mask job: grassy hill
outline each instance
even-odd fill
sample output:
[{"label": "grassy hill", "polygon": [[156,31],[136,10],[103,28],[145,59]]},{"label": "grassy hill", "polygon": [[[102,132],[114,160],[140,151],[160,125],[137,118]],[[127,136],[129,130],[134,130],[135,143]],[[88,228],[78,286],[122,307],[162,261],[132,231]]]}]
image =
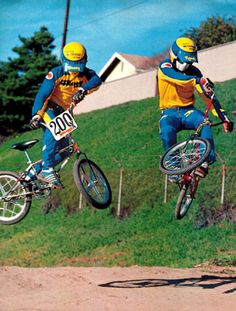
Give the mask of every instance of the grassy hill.
[{"label": "grassy hill", "polygon": [[[64,190],[53,192],[53,199],[59,207],[45,216],[42,211],[43,201],[34,201],[29,215],[19,224],[7,227],[0,226],[0,264],[5,265],[38,266],[69,265],[150,265],[165,265],[179,267],[188,267],[207,261],[235,263],[236,259],[236,251],[235,225],[229,216],[230,222],[224,221],[200,230],[199,228],[207,223],[210,216],[217,213],[223,218],[225,209],[235,210],[236,200],[235,184],[236,180],[236,131],[230,134],[225,134],[221,127],[213,128],[217,154],[225,161],[227,169],[225,199],[225,206],[220,206],[221,188],[221,161],[216,162],[212,168],[209,175],[200,185],[196,200],[185,219],[178,221],[174,219],[174,207],[178,193],[175,185],[169,185],[167,203],[163,204],[164,177],[158,170],[159,158],[163,151],[158,132],[159,114],[156,97],[141,101],[130,103],[77,116],[79,128],[77,136],[82,150],[103,169],[111,183],[113,194],[113,204],[108,210],[100,211],[90,208],[84,201],[82,210],[78,210],[79,194],[74,185],[71,173],[73,160],[66,168],[62,175],[62,180],[66,186]],[[41,137],[41,131],[31,131],[10,139],[0,146],[1,170],[23,170],[25,162],[23,153],[9,148],[13,143],[29,139]],[[217,84],[216,89],[219,99],[231,118],[235,120],[231,112],[236,110],[236,79],[223,83]],[[120,165],[124,168],[124,177],[122,201],[122,214],[130,217],[114,218],[116,212]],[[42,145],[39,144],[30,150],[33,158],[39,159]],[[181,133],[180,140],[190,133]],[[199,99],[197,105],[204,108]]]}]

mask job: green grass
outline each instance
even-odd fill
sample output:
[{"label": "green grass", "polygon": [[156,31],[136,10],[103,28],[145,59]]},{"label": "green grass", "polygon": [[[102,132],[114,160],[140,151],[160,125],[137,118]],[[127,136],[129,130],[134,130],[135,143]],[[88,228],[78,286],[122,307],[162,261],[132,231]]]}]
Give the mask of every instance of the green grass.
[{"label": "green grass", "polygon": [[[174,208],[178,191],[175,185],[169,185],[167,205],[163,203],[164,177],[158,170],[159,157],[163,152],[158,132],[159,114],[156,97],[144,100],[81,115],[76,117],[79,128],[77,136],[82,150],[104,170],[111,184],[113,193],[113,203],[109,209],[99,211],[89,207],[84,202],[82,210],[78,210],[79,195],[73,181],[71,172],[73,161],[68,165],[62,175],[62,180],[66,186],[64,190],[54,192],[53,197],[60,200],[59,208],[45,216],[42,211],[43,201],[35,200],[27,217],[21,223],[11,226],[0,226],[0,264],[30,267],[65,265],[76,266],[104,266],[155,265],[177,267],[191,267],[205,261],[236,262],[236,252],[235,223],[221,222],[216,225],[197,230],[196,218],[199,213],[199,208],[216,209],[220,206],[221,174],[221,161],[216,162],[212,168],[209,175],[200,185],[197,197],[187,216],[179,222],[174,217]],[[236,177],[235,167],[236,133],[224,134],[221,127],[213,129],[217,153],[226,161],[227,171],[225,200],[236,206],[236,193],[235,189]],[[29,139],[41,137],[41,130],[30,131],[12,138],[0,145],[0,155],[1,159],[0,170],[23,170],[25,162],[23,153],[9,148],[13,143]],[[218,95],[224,108],[228,111],[231,118],[235,120],[230,112],[236,110],[236,79],[216,85]],[[122,213],[129,216],[120,220],[113,216],[117,209],[119,178],[119,163],[124,169],[124,177],[122,201]],[[40,158],[42,144],[40,143],[29,151],[35,160]],[[189,132],[180,134],[179,139],[183,139]],[[203,107],[198,99],[198,106]]]},{"label": "green grass", "polygon": [[173,216],[173,208],[162,205],[152,207],[144,206],[138,209],[130,216],[120,221],[113,217],[109,211],[97,211],[85,207],[81,212],[66,216],[64,209],[58,209],[56,213],[45,216],[42,215],[40,208],[33,208],[25,220],[14,226],[1,228],[0,259],[1,265],[15,265],[27,267],[54,266],[112,266],[116,265],[123,266],[137,265],[152,266],[191,267],[200,263],[213,260],[236,260],[235,248],[236,246],[235,227],[227,223],[200,230],[194,229],[192,225],[193,217],[192,215],[180,222],[176,221]]}]

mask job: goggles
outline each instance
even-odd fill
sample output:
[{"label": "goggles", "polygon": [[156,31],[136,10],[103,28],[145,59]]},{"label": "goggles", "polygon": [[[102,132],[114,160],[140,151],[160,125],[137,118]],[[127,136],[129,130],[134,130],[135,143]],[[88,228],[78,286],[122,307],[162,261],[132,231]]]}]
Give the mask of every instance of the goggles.
[{"label": "goggles", "polygon": [[63,62],[64,71],[69,72],[83,72],[85,68],[86,62],[85,58],[79,61],[71,61],[67,59],[66,60],[64,57]]}]

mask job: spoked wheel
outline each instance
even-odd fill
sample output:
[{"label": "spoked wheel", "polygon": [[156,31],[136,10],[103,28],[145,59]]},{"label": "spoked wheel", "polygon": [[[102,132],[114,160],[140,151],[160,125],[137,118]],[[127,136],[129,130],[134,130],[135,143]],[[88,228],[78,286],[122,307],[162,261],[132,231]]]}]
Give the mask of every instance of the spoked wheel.
[{"label": "spoked wheel", "polygon": [[160,161],[160,169],[163,173],[171,175],[179,174],[183,174],[191,171],[200,165],[208,158],[211,148],[209,141],[205,139],[201,138],[193,138],[195,139],[178,143],[170,148],[162,157]]},{"label": "spoked wheel", "polygon": [[185,183],[181,185],[180,191],[175,210],[175,215],[177,219],[182,219],[187,213],[195,197],[195,194],[197,190],[199,179],[199,177],[195,175],[194,174],[191,178],[191,180],[189,183]]},{"label": "spoked wheel", "polygon": [[25,217],[30,209],[31,203],[32,198],[30,194],[26,194],[30,191],[26,183],[20,183],[18,175],[12,172],[4,171],[0,171],[0,224],[4,224],[8,225],[17,223]]},{"label": "spoked wheel", "polygon": [[108,181],[106,177],[102,171],[95,163],[90,160],[83,158],[85,159],[78,160],[74,163],[73,174],[75,182],[77,187],[81,192],[86,200],[94,207],[100,209],[105,209],[110,205],[112,197],[111,189]]}]

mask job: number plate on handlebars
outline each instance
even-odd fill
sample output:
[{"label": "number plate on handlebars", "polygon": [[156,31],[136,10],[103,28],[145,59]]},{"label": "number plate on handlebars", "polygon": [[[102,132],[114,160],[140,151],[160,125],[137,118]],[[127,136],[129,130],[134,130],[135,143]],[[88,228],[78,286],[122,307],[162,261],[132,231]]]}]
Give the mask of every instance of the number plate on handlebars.
[{"label": "number plate on handlebars", "polygon": [[54,137],[57,141],[61,139],[73,131],[77,128],[77,125],[73,117],[69,111],[70,110],[67,110],[65,111],[53,119],[48,123],[47,122],[47,127],[51,132]]}]

